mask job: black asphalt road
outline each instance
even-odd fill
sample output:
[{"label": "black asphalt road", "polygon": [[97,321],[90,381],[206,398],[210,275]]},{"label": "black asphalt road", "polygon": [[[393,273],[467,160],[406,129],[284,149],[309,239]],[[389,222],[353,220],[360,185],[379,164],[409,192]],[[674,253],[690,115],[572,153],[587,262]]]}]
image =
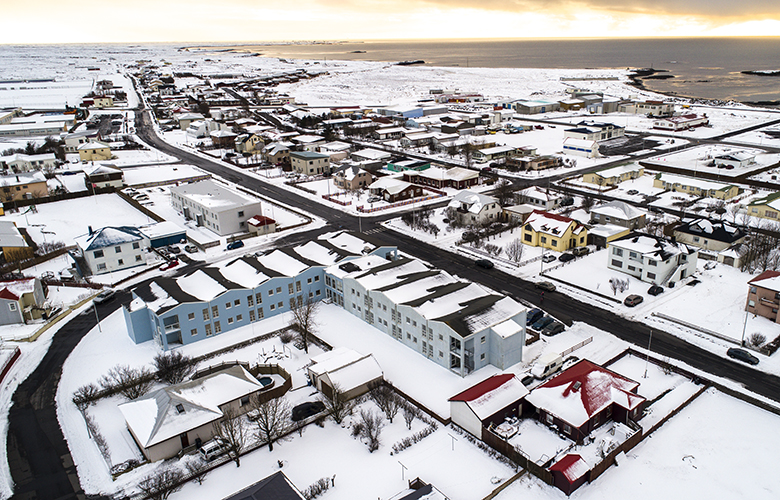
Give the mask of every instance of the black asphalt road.
[{"label": "black asphalt road", "polygon": [[[17,389],[12,398],[13,405],[10,409],[7,454],[14,484],[14,500],[59,500],[87,498],[82,491],[68,448],[60,428],[56,413],[55,397],[63,364],[71,352],[87,332],[97,324],[94,309],[89,307],[85,312],[70,320],[55,334],[50,348],[38,367]],[[129,292],[119,292],[115,299],[98,307],[98,315],[103,318],[115,311],[123,301],[129,301]]]}]

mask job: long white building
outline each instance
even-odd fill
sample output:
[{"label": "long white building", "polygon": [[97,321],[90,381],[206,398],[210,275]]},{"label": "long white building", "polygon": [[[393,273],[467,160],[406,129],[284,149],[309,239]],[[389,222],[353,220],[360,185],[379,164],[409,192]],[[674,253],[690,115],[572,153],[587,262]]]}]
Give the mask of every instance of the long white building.
[{"label": "long white building", "polygon": [[204,226],[222,236],[247,231],[247,221],[256,215],[262,215],[260,200],[227,188],[212,180],[205,180],[199,182],[177,186],[170,188],[172,206],[188,220],[195,220],[199,226]]}]

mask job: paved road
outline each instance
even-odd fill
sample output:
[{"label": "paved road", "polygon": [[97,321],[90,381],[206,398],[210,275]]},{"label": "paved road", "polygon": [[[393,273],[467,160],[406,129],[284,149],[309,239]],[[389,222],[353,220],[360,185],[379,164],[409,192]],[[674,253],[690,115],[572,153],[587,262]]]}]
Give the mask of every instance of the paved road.
[{"label": "paved road", "polygon": [[[67,322],[55,335],[50,348],[37,368],[17,389],[12,398],[13,403],[9,415],[9,426],[7,446],[7,454],[14,484],[14,500],[59,500],[87,498],[81,489],[74,465],[57,419],[55,397],[64,362],[83,336],[96,325],[95,310],[91,308]],[[98,306],[98,313],[102,319],[114,311],[124,302],[129,302],[130,293],[120,291],[111,302]]]}]

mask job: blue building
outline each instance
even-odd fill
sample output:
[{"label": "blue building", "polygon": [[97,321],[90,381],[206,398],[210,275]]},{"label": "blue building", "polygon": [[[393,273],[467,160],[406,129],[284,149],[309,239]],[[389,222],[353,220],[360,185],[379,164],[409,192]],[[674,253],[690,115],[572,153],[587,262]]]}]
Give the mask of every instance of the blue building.
[{"label": "blue building", "polygon": [[173,278],[163,277],[152,280],[133,289],[131,304],[123,309],[129,336],[136,344],[154,339],[163,350],[215,336],[289,310],[293,303],[301,303],[307,298],[318,300],[325,298],[324,269],[329,266],[367,255],[373,255],[389,260],[397,259],[396,246],[384,246],[356,233],[338,232],[297,247],[277,249],[262,255],[248,255],[220,264],[194,270],[183,276]]}]

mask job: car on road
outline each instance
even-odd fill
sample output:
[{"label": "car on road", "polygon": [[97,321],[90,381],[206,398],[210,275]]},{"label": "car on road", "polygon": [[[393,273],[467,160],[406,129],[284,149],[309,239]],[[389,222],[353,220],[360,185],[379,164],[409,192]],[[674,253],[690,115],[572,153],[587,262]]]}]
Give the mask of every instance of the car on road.
[{"label": "car on road", "polygon": [[545,327],[554,321],[554,319],[550,316],[544,316],[532,324],[531,328],[536,331],[541,331]]},{"label": "car on road", "polygon": [[549,292],[553,292],[556,290],[556,286],[552,283],[547,281],[542,281],[544,282],[539,282],[535,283],[535,288],[544,290],[545,291]]},{"label": "car on road", "polygon": [[542,261],[546,263],[548,263],[552,262],[556,260],[556,258],[554,255],[550,254],[546,254],[542,256]]},{"label": "car on road", "polygon": [[171,269],[179,265],[179,263],[178,259],[169,260],[166,264],[162,265],[159,269],[164,271],[167,270]]},{"label": "car on road", "polygon": [[226,249],[227,250],[232,250],[236,249],[241,248],[244,246],[244,242],[241,240],[237,240],[227,244]]},{"label": "car on road", "polygon": [[313,402],[306,402],[298,405],[293,408],[291,417],[293,421],[298,421],[303,420],[309,417],[321,412],[325,410],[325,407],[323,403],[319,401]]},{"label": "car on road", "polygon": [[109,301],[113,299],[116,293],[116,291],[112,289],[105,289],[98,294],[93,298],[93,302],[97,304],[101,304]]},{"label": "car on road", "polygon": [[187,244],[184,248],[184,250],[188,253],[196,253],[198,252],[198,248],[196,245],[192,244]]},{"label": "car on road", "polygon": [[736,348],[729,348],[727,351],[727,355],[732,358],[752,365],[756,365],[759,363],[759,359],[746,351],[742,349]]},{"label": "car on road", "polygon": [[649,288],[647,292],[649,295],[656,296],[664,292],[664,290],[662,286],[654,285]]},{"label": "car on road", "polygon": [[643,297],[639,295],[633,294],[631,294],[624,299],[624,305],[628,306],[629,307],[633,307],[643,302]]},{"label": "car on road", "polygon": [[485,269],[491,269],[494,267],[494,263],[491,261],[487,259],[479,259],[475,261],[476,265]]},{"label": "car on road", "polygon": [[542,329],[541,333],[546,336],[553,336],[564,331],[565,327],[561,322],[553,321]]},{"label": "car on road", "polygon": [[639,193],[638,190],[632,189],[626,192],[628,193],[626,194],[631,195],[637,195]]},{"label": "car on road", "polygon": [[574,255],[570,253],[562,253],[558,258],[559,261],[564,262],[568,262],[575,259]]},{"label": "car on road", "polygon": [[544,313],[541,309],[537,308],[533,308],[527,314],[526,326],[529,326],[542,317]]}]

